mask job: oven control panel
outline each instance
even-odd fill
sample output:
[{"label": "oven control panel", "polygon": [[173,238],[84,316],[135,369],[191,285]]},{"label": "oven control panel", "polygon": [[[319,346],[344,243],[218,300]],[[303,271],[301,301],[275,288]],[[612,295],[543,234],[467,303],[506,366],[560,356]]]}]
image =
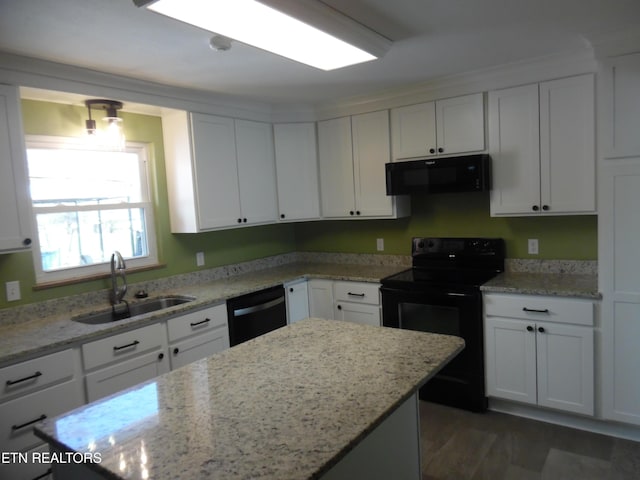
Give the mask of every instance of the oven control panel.
[{"label": "oven control panel", "polygon": [[412,239],[412,257],[436,257],[434,258],[465,256],[476,256],[481,257],[483,256],[494,255],[499,257],[504,256],[504,243],[503,239],[497,238],[445,238],[417,237]]}]

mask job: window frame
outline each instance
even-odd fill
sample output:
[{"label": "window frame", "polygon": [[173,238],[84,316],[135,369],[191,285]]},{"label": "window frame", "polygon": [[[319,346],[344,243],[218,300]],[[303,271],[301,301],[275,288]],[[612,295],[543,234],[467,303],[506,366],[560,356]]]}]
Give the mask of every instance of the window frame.
[{"label": "window frame", "polygon": [[[29,193],[32,227],[35,233],[32,248],[33,261],[36,279],[36,285],[86,279],[84,278],[103,276],[109,273],[109,261],[58,269],[49,271],[43,270],[42,256],[37,221],[37,214],[76,211],[94,211],[143,209],[146,237],[147,255],[139,257],[125,257],[127,269],[151,267],[159,265],[156,226],[152,191],[150,181],[151,172],[150,165],[150,143],[136,142],[127,141],[123,152],[137,154],[140,173],[140,183],[142,200],[138,202],[124,202],[111,204],[74,206],[71,210],[68,206],[55,206],[37,207],[34,203]],[[83,138],[39,135],[25,135],[26,150],[33,149],[69,149],[90,151],[99,149],[91,148]],[[28,174],[28,180],[30,186],[30,178]]]}]

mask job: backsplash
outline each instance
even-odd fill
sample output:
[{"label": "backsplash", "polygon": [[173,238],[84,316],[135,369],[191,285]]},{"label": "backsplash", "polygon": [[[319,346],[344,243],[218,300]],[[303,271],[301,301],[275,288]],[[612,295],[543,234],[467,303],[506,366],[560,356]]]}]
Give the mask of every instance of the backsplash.
[{"label": "backsplash", "polygon": [[[160,292],[208,282],[233,276],[289,264],[294,262],[309,263],[335,263],[351,265],[396,266],[409,268],[411,264],[411,257],[407,255],[396,255],[314,252],[292,252],[250,261],[161,278],[154,280],[130,284],[129,293],[144,289],[148,292]],[[109,305],[109,289],[101,290],[53,299],[0,310],[0,324],[18,324],[32,319],[50,315],[59,315],[81,309],[86,309],[87,305],[105,306]],[[597,275],[597,261],[506,259],[505,269],[510,272],[579,274],[584,275]]]}]

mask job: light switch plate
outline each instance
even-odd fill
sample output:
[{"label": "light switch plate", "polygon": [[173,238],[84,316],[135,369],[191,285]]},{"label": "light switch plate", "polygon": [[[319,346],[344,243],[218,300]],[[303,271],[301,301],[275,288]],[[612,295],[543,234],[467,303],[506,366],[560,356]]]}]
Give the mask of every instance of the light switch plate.
[{"label": "light switch plate", "polygon": [[377,251],[384,251],[384,239],[382,238],[378,238],[376,242],[377,247]]},{"label": "light switch plate", "polygon": [[528,239],[528,254],[535,255],[539,254],[539,248],[538,239]]},{"label": "light switch plate", "polygon": [[20,285],[20,281],[10,281],[6,283],[6,298],[8,302],[21,300]]},{"label": "light switch plate", "polygon": [[197,252],[196,255],[196,264],[199,268],[200,267],[205,265],[205,261],[204,252]]}]

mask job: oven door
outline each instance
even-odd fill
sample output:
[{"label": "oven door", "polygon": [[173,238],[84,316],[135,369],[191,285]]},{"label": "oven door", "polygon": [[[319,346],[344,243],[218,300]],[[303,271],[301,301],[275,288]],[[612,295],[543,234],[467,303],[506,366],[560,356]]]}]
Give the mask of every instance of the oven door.
[{"label": "oven door", "polygon": [[475,411],[485,411],[487,402],[484,392],[484,364],[482,306],[481,292],[459,292],[434,289],[419,291],[390,288],[382,286],[381,290],[384,326],[458,336],[465,340],[465,348],[421,390],[420,397]]}]

